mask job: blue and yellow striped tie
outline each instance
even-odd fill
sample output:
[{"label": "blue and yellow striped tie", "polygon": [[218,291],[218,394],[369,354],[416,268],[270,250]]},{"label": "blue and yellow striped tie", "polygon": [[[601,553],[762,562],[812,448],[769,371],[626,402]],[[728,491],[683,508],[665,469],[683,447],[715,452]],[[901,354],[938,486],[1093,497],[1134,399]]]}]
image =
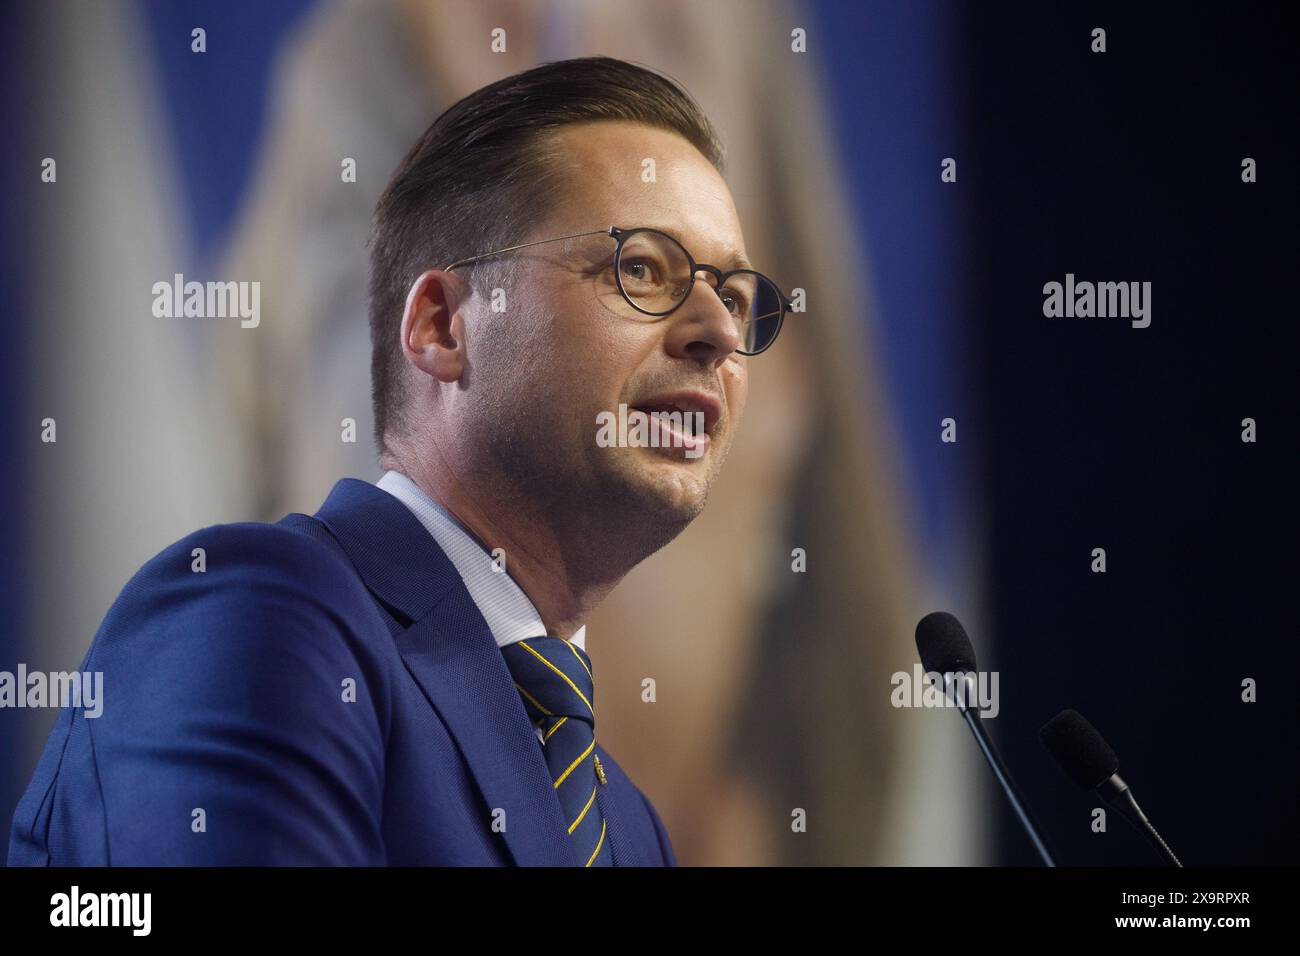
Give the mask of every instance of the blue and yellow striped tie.
[{"label": "blue and yellow striped tie", "polygon": [[612,858],[603,818],[596,799],[596,788],[604,784],[604,773],[595,754],[594,729],[594,684],[590,659],[579,647],[559,637],[546,636],[513,642],[501,649],[530,718],[543,732],[543,752],[579,861],[588,866],[611,866]]}]

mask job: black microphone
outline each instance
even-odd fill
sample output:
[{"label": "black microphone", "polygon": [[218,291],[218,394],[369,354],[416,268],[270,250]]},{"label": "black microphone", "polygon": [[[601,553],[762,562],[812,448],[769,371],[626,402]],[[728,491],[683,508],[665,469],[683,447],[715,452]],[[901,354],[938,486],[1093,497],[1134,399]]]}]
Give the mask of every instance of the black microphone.
[{"label": "black microphone", "polygon": [[1181,867],[1181,863],[1141,810],[1128,786],[1118,774],[1118,757],[1097,730],[1077,711],[1068,708],[1060,713],[1041,728],[1039,735],[1040,741],[1068,777],[1084,790],[1094,789],[1129,822],[1143,834],[1171,865]]},{"label": "black microphone", "polygon": [[933,612],[921,619],[916,628],[916,644],[922,664],[928,673],[955,674],[952,698],[972,732],[1020,821],[1047,867],[1056,867],[1054,859],[1034,820],[1013,781],[1007,768],[983,728],[978,710],[968,706],[968,701],[977,700],[974,688],[976,661],[973,645],[959,621],[952,615],[945,612]]}]

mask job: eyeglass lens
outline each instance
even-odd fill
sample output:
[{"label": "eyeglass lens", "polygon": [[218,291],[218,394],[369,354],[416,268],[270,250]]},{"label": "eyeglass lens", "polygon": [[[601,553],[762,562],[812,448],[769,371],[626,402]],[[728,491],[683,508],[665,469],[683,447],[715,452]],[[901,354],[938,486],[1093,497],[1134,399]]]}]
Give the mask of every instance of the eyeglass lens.
[{"label": "eyeglass lens", "polygon": [[[617,278],[622,292],[636,308],[653,315],[664,315],[675,309],[692,286],[691,262],[685,249],[668,235],[654,231],[639,231],[626,236],[617,263]],[[741,338],[740,352],[751,353],[761,351],[772,343],[780,327],[782,316],[782,296],[771,280],[757,272],[741,271],[729,276],[717,293],[723,304],[736,319]],[[716,277],[704,271],[705,280],[712,287],[716,285]]]}]

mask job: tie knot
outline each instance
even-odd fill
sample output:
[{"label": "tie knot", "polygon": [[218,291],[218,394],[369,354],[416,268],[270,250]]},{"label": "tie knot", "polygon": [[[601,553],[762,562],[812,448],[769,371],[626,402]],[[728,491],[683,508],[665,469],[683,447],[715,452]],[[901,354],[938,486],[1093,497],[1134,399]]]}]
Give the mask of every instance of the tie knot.
[{"label": "tie knot", "polygon": [[557,637],[543,636],[514,642],[502,648],[502,653],[531,718],[535,720],[551,716],[564,716],[583,721],[594,727],[594,685],[590,660],[584,651],[569,641]]}]

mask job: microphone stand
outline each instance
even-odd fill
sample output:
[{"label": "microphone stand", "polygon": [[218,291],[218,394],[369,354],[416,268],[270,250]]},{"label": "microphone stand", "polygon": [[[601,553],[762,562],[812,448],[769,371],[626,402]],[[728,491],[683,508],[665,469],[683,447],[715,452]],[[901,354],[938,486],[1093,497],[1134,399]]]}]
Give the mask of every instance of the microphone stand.
[{"label": "microphone stand", "polygon": [[1009,771],[984,730],[979,712],[968,706],[968,701],[977,698],[971,685],[974,679],[970,673],[961,671],[960,677],[966,688],[966,693],[952,692],[953,699],[992,769],[1021,824],[1031,839],[1045,866],[1056,867],[1053,856],[1012,779]]},{"label": "microphone stand", "polygon": [[1141,833],[1171,866],[1179,867],[1183,866],[1140,808],[1128,786],[1116,772],[1097,787],[1097,792]]}]

